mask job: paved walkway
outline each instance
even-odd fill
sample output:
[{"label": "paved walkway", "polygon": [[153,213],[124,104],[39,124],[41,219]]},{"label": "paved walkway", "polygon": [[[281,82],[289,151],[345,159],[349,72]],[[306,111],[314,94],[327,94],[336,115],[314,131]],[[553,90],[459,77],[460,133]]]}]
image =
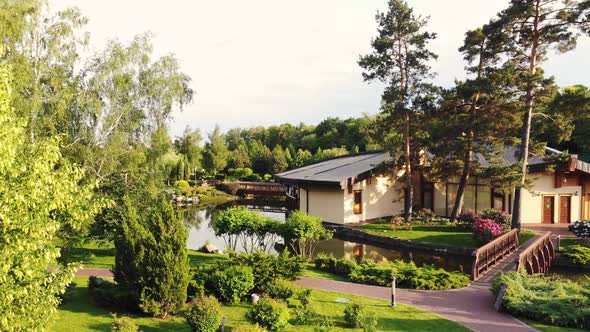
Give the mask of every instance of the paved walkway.
[{"label": "paved walkway", "polygon": [[[396,289],[397,302],[409,305],[438,314],[478,332],[503,332],[507,331],[522,332],[536,331],[508,314],[496,312],[493,306],[494,298],[489,289],[476,284],[469,287],[454,290],[434,291],[427,291],[403,289]],[[391,301],[391,289],[387,287],[380,287],[306,277],[301,278],[296,284],[305,287],[383,299]]]},{"label": "paved walkway", "polygon": [[561,235],[562,239],[564,237],[575,238],[575,234],[574,234],[568,230],[569,224],[522,224],[523,229],[532,231],[536,233],[544,233],[548,231],[555,235]]}]

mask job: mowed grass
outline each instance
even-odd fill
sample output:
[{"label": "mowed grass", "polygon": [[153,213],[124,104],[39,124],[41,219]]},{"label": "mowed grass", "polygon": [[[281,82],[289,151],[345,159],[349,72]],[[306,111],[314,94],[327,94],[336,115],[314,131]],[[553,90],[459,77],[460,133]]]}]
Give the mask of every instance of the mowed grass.
[{"label": "mowed grass", "polygon": [[[415,225],[410,228],[409,226],[397,226],[394,230],[390,222],[380,222],[356,226],[362,230],[374,234],[379,235],[421,242],[439,245],[459,247],[475,248],[479,247],[479,243],[473,239],[471,232],[465,231],[453,225]],[[519,235],[519,242],[522,244],[535,235],[532,231],[524,230]]]},{"label": "mowed grass", "polygon": [[[363,331],[359,329],[353,329],[346,327],[343,316],[345,304],[337,302],[337,300],[345,299],[362,305],[366,310],[374,313],[378,319],[378,331],[470,331],[463,326],[437,315],[404,305],[399,305],[395,308],[390,307],[388,301],[338,293],[313,290],[310,305],[314,312],[327,316],[334,320],[335,324],[333,331]],[[62,332],[109,331],[113,320],[110,310],[96,306],[90,297],[87,287],[88,277],[77,277],[75,281],[77,285],[69,301],[60,307],[56,321],[49,326],[49,331]],[[190,331],[189,327],[185,322],[181,312],[177,315],[163,320],[155,318],[119,313],[117,314],[130,316],[133,321],[140,326],[140,330],[145,332],[156,331]],[[222,307],[222,314],[226,319],[226,326],[228,330],[239,325],[253,324],[245,317],[252,305],[245,303],[236,305]],[[291,325],[285,329],[286,332],[313,331],[313,327],[309,325],[301,326],[295,326]],[[292,311],[294,306],[299,304],[297,300],[291,298],[290,303]]]},{"label": "mowed grass", "polygon": [[[92,268],[102,268],[109,269],[113,267],[115,260],[115,248],[111,245],[101,246],[93,242],[90,242],[80,247],[72,249],[69,260],[73,262],[82,262],[83,267]],[[202,266],[200,267],[213,265],[223,260],[227,260],[227,256],[220,254],[207,254],[197,251],[188,249],[189,264],[193,267]]]},{"label": "mowed grass", "polygon": [[539,331],[546,332],[578,332],[587,331],[589,330],[582,329],[572,328],[553,326],[542,323],[537,322],[525,319],[522,319],[525,323],[531,326]]},{"label": "mowed grass", "polygon": [[373,234],[403,239],[440,245],[460,247],[477,248],[478,244],[472,237],[471,232],[467,232],[451,225],[415,225],[410,228],[409,226],[398,226],[393,230],[391,223],[385,222],[380,223],[374,223],[361,225],[357,227],[362,230]]}]

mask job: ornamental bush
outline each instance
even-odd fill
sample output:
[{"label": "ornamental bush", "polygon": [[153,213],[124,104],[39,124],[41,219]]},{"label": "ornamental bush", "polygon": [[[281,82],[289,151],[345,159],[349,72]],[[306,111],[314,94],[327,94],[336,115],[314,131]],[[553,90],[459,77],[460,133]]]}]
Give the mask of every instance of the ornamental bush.
[{"label": "ornamental bush", "polygon": [[266,332],[267,330],[261,327],[257,324],[253,325],[240,325],[232,328],[231,331],[234,332]]},{"label": "ornamental bush", "polygon": [[354,328],[358,328],[362,327],[363,319],[364,315],[364,311],[361,305],[354,303],[350,303],[345,306],[344,312],[344,320],[348,326]]},{"label": "ornamental bush", "polygon": [[128,317],[123,316],[121,317],[117,317],[116,314],[113,314],[114,321],[111,325],[111,332],[137,332],[139,329],[137,325]]},{"label": "ornamental bush", "polygon": [[460,226],[467,230],[472,230],[473,223],[478,219],[479,219],[479,216],[475,211],[471,210],[465,210],[461,212],[457,218],[457,220]]},{"label": "ornamental bush", "polygon": [[590,221],[577,221],[569,225],[568,229],[572,232],[579,238],[586,238],[586,239],[590,238]]},{"label": "ornamental bush", "polygon": [[194,300],[191,304],[186,313],[185,319],[190,326],[193,332],[214,332],[218,330],[221,322],[221,315],[220,311],[221,307],[218,301],[215,297],[202,297]]},{"label": "ornamental bush", "polygon": [[589,262],[590,262],[590,248],[588,247],[583,246],[579,245],[574,245],[563,251],[564,256],[568,257],[572,263],[577,264],[585,264]]},{"label": "ornamental bush", "polygon": [[313,327],[313,331],[316,332],[329,332],[333,331],[334,327],[334,322],[331,318],[327,316],[321,315],[314,322]]},{"label": "ornamental bush", "polygon": [[249,266],[230,266],[224,269],[214,271],[206,283],[206,289],[212,293],[223,302],[229,304],[233,304],[237,303],[254,288],[254,276],[252,270]]},{"label": "ornamental bush", "polygon": [[289,299],[294,293],[294,287],[291,282],[284,279],[278,278],[280,279],[275,279],[270,282],[262,287],[262,291],[267,295],[271,297],[271,298],[285,300]]},{"label": "ornamental bush", "polygon": [[529,275],[524,271],[502,273],[494,282],[492,290],[496,296],[503,285],[507,286],[502,302],[502,309],[514,315],[557,326],[590,329],[590,282],[579,283],[568,280],[545,276],[541,274]]},{"label": "ornamental bush", "polygon": [[489,219],[493,220],[497,223],[503,227],[510,227],[511,223],[511,215],[506,212],[507,211],[501,211],[493,208],[489,208],[481,211],[479,215],[480,219]]},{"label": "ornamental bush", "polygon": [[263,298],[251,308],[247,316],[254,322],[272,332],[280,332],[289,324],[288,322],[290,317],[287,305],[283,302],[267,298]]},{"label": "ornamental bush", "polygon": [[472,228],[473,230],[473,238],[482,245],[489,242],[502,234],[501,226],[492,219],[477,219],[473,224]]}]

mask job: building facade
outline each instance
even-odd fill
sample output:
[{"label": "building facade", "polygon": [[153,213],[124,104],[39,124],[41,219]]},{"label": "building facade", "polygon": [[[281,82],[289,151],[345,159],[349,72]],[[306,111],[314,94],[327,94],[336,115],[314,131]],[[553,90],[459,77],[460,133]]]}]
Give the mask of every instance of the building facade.
[{"label": "building facade", "polygon": [[[331,159],[275,175],[278,181],[288,186],[290,195],[300,210],[312,215],[321,217],[323,221],[343,224],[365,222],[403,213],[403,202],[404,198],[403,185],[381,167],[389,158],[384,152],[369,152]],[[590,164],[577,159],[577,155],[570,155],[567,164],[552,171],[544,171],[546,163],[541,157],[531,157],[529,164],[529,175],[533,184],[522,192],[522,223],[569,223],[577,220],[590,219]],[[414,209],[428,208],[440,216],[450,216],[456,196],[458,180],[438,181],[429,180],[427,175],[421,174],[414,179]],[[485,179],[472,177],[467,185],[464,198],[464,210],[480,211],[489,207],[512,213],[513,190],[505,191],[498,188]],[[504,161],[508,164],[516,162],[514,156],[515,149],[508,147],[505,152]],[[562,153],[553,149],[547,149],[546,154]],[[486,162],[480,155],[479,162],[485,166]]]}]

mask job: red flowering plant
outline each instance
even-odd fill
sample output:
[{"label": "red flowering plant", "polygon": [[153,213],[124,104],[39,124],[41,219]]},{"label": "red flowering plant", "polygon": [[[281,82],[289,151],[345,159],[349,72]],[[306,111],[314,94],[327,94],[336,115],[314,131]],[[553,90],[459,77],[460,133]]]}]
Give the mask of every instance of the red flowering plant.
[{"label": "red flowering plant", "polygon": [[473,227],[473,223],[478,219],[481,217],[478,214],[472,210],[463,210],[457,218],[458,225],[464,229],[470,231],[471,231]]},{"label": "red flowering plant", "polygon": [[489,242],[502,234],[501,226],[492,219],[476,219],[473,225],[473,238],[481,244],[484,244]]}]

